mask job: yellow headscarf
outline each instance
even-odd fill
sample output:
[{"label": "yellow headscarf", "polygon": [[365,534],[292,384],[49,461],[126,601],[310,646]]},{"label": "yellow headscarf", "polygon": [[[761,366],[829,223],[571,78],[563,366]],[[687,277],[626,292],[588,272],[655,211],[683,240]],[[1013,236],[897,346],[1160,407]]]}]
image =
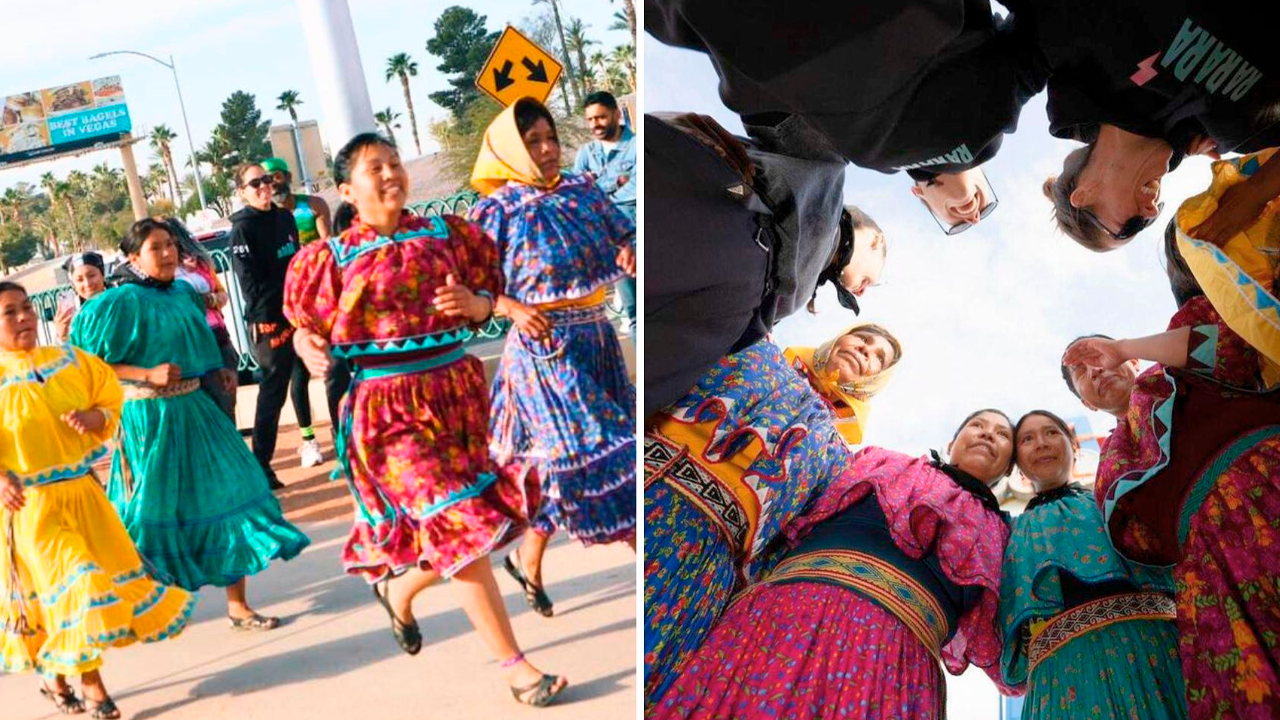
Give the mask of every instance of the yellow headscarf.
[{"label": "yellow headscarf", "polygon": [[1243,182],[1262,165],[1270,161],[1276,150],[1268,149],[1261,152],[1212,163],[1213,179],[1208,190],[1185,201],[1177,212],[1178,248],[1199,285],[1228,326],[1258,351],[1264,383],[1270,388],[1280,384],[1280,301],[1272,293],[1271,281],[1276,263],[1267,255],[1280,249],[1280,216],[1270,206],[1258,220],[1230,240],[1222,249],[1188,236],[1186,232],[1203,222],[1217,210],[1219,200],[1229,188]]},{"label": "yellow headscarf", "polygon": [[559,175],[549,180],[543,177],[541,171],[530,155],[516,123],[515,108],[522,103],[537,102],[531,98],[522,98],[505,109],[491,122],[485,132],[480,151],[471,176],[471,185],[483,195],[488,195],[506,185],[508,181],[514,180],[524,184],[542,188],[552,188],[559,182]]},{"label": "yellow headscarf", "polygon": [[[836,429],[847,442],[854,445],[861,443],[863,432],[869,413],[869,400],[888,384],[902,355],[901,345],[894,336],[882,327],[872,323],[861,323],[852,326],[817,348],[801,347],[789,347],[784,350],[784,355],[793,368],[806,377],[817,392],[833,406]],[[838,383],[836,371],[827,369],[827,362],[837,340],[854,332],[869,329],[879,331],[888,337],[896,355],[894,362],[874,375],[844,384]]]}]

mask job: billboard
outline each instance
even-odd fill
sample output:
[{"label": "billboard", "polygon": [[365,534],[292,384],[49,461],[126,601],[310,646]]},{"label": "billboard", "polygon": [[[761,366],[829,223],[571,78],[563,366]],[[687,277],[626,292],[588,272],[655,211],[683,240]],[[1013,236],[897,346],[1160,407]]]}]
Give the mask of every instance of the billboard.
[{"label": "billboard", "polygon": [[3,96],[3,109],[0,118],[0,167],[13,163],[91,147],[100,143],[115,141],[131,130],[131,121],[119,75],[55,87]]}]

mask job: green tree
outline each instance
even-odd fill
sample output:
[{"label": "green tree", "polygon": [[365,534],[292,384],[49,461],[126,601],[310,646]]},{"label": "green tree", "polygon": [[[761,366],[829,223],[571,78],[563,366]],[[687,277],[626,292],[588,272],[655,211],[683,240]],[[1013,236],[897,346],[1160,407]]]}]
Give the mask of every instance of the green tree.
[{"label": "green tree", "polygon": [[550,5],[559,40],[565,74],[569,76],[569,85],[573,92],[573,107],[580,107],[582,102],[581,81],[579,73],[575,71],[571,61],[569,47],[567,43],[565,30],[561,20],[558,0],[533,0],[533,5],[546,4]]},{"label": "green tree", "polygon": [[636,91],[636,76],[635,49],[633,45],[622,45],[615,48],[611,54],[610,59],[619,72],[625,72],[627,86],[625,92],[617,94],[624,94]]},{"label": "green tree", "polygon": [[[550,12],[543,12],[532,17],[523,19],[520,24],[520,30],[537,45],[545,49],[554,47],[557,43],[558,32],[555,21]],[[566,114],[573,114],[575,110],[572,104],[570,88],[568,82],[569,77],[568,73],[562,72],[558,79],[558,93]],[[554,97],[557,93],[553,91],[545,103],[549,106],[555,102]]]},{"label": "green tree", "polygon": [[384,134],[390,141],[395,142],[395,137],[392,129],[401,127],[397,120],[402,114],[394,112],[389,106],[386,109],[375,113],[375,121],[382,126]]},{"label": "green tree", "polygon": [[262,120],[262,112],[256,106],[255,95],[242,91],[236,91],[223,102],[219,125],[214,128],[214,135],[221,141],[216,149],[227,150],[218,161],[209,161],[220,167],[224,174],[230,174],[239,163],[258,162],[270,156],[269,132],[271,122]]},{"label": "green tree", "polygon": [[633,0],[623,0],[624,10],[615,12],[614,16],[614,21],[608,29],[613,30],[627,30],[630,32],[633,48],[636,44],[637,38],[637,22],[635,9]]},{"label": "green tree", "polygon": [[166,170],[170,194],[178,205],[182,204],[180,189],[177,182],[177,174],[171,151],[171,143],[177,137],[176,133],[163,124],[154,127],[150,133],[150,144],[152,148],[159,156]]},{"label": "green tree", "polygon": [[574,54],[577,65],[581,87],[581,95],[583,99],[592,91],[595,84],[592,80],[592,74],[589,69],[587,58],[587,48],[598,43],[588,38],[586,34],[586,26],[579,18],[572,18],[568,24],[566,30],[566,37],[568,45],[568,50]]},{"label": "green tree", "polygon": [[277,98],[278,102],[276,109],[285,111],[290,115],[292,123],[296,126],[298,122],[296,107],[304,103],[300,98],[299,93],[294,90],[286,90]]},{"label": "green tree", "polygon": [[429,98],[438,105],[450,111],[455,121],[463,122],[467,115],[469,106],[481,96],[474,83],[500,33],[486,31],[486,16],[480,15],[468,8],[453,5],[443,12],[434,25],[435,35],[426,42],[426,51],[442,60],[436,69],[448,76],[449,89],[430,93]]},{"label": "green tree", "polygon": [[40,244],[40,237],[25,223],[7,222],[0,226],[0,263],[6,272],[10,269],[21,265],[29,261],[35,256]]},{"label": "green tree", "polygon": [[394,78],[399,79],[409,115],[409,120],[417,154],[421,155],[421,149],[415,113],[410,90],[409,77],[417,75],[417,63],[413,61],[407,53],[398,53],[388,59],[385,71],[385,78],[388,83]]}]

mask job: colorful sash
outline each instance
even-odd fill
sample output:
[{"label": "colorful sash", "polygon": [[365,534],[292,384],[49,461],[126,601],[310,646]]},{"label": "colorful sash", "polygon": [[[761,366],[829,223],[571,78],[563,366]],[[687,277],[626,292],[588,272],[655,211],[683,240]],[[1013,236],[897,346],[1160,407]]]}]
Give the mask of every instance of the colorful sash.
[{"label": "colorful sash", "polygon": [[1033,673],[1038,664],[1071,641],[1088,633],[1119,622],[1135,620],[1159,620],[1174,621],[1176,617],[1176,603],[1171,597],[1158,593],[1129,593],[1104,598],[1082,604],[1055,616],[1039,627],[1033,627],[1028,649],[1029,673]]}]

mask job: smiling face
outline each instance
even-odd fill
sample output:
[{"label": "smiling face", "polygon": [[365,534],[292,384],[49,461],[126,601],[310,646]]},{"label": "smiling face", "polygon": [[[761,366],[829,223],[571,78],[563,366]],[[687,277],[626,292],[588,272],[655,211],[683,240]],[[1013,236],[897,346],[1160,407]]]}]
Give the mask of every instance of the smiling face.
[{"label": "smiling face", "polygon": [[1123,417],[1128,411],[1132,390],[1136,381],[1139,366],[1137,360],[1129,360],[1113,370],[1104,370],[1082,366],[1069,367],[1071,382],[1083,403],[1091,410],[1103,411],[1118,417]]},{"label": "smiling face", "polygon": [[1069,435],[1051,418],[1038,414],[1030,414],[1022,421],[1017,429],[1016,448],[1018,467],[1031,483],[1038,494],[1066,484],[1070,480],[1074,462],[1075,447]]},{"label": "smiling face", "polygon": [[36,346],[38,339],[37,331],[38,321],[34,307],[25,291],[14,289],[0,293],[0,349],[11,351],[20,351],[31,350]]},{"label": "smiling face", "polygon": [[949,462],[991,486],[1008,472],[1013,454],[1013,429],[1007,418],[995,412],[983,412],[968,420],[948,447]]},{"label": "smiling face", "polygon": [[[1089,158],[1088,164],[1081,170],[1076,187],[1070,197],[1071,205],[1077,208],[1087,208],[1102,226],[1114,234],[1120,234],[1125,226],[1136,218],[1153,219],[1159,214],[1159,202],[1162,177],[1168,173],[1174,149],[1162,140],[1144,138],[1108,125],[1103,125]],[[1108,237],[1105,242],[1109,249],[1122,246],[1128,242]]]},{"label": "smiling face", "polygon": [[178,264],[178,253],[177,246],[170,233],[162,229],[155,229],[149,233],[136,253],[129,254],[129,261],[136,268],[150,278],[163,282],[173,281]]},{"label": "smiling face", "polygon": [[87,300],[99,294],[105,290],[105,279],[102,272],[95,265],[81,264],[72,271],[69,277],[74,290],[81,299]]},{"label": "smiling face", "polygon": [[990,204],[991,200],[989,188],[979,168],[973,168],[957,173],[942,173],[927,181],[914,183],[912,193],[923,200],[933,214],[947,227],[963,224],[977,225],[980,221],[982,210]]},{"label": "smiling face", "polygon": [[243,172],[239,179],[240,184],[238,190],[241,199],[249,206],[259,210],[269,210],[273,204],[272,198],[274,189],[270,176],[261,167],[253,166]]},{"label": "smiling face", "polygon": [[556,130],[543,118],[538,118],[529,128],[520,135],[533,161],[540,171],[543,178],[549,181],[555,179],[560,173],[560,165],[561,149]]},{"label": "smiling face", "polygon": [[621,111],[617,109],[611,109],[600,103],[594,103],[585,108],[585,119],[592,135],[596,140],[611,141],[617,140],[620,134],[621,118]]},{"label": "smiling face", "polygon": [[398,218],[406,201],[409,185],[409,178],[397,152],[386,144],[376,143],[365,146],[360,150],[351,168],[349,181],[338,187],[342,198],[356,206],[358,215],[371,221],[375,218]]},{"label": "smiling face", "polygon": [[826,361],[826,369],[836,371],[838,383],[845,384],[873,376],[895,363],[897,359],[893,345],[884,337],[878,334],[864,331],[854,331],[836,340]]}]

